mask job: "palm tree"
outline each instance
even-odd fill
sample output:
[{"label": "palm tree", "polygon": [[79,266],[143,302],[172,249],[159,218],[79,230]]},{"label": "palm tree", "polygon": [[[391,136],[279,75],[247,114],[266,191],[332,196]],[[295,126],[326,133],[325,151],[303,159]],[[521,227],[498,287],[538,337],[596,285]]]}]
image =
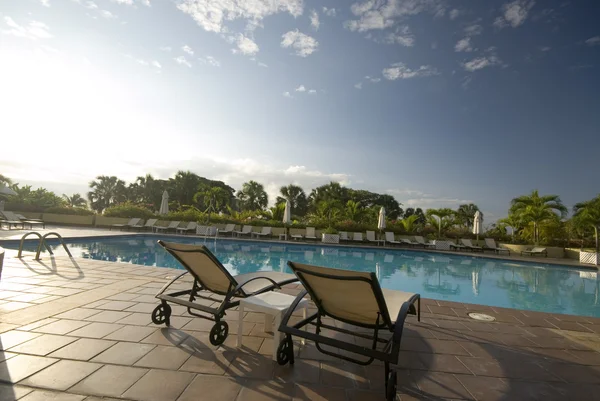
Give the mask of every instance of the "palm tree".
[{"label": "palm tree", "polygon": [[286,186],[282,186],[280,189],[281,197],[277,197],[276,204],[284,203],[285,201],[289,201],[292,213],[298,216],[303,216],[307,213],[308,202],[305,191],[299,186],[292,184]]},{"label": "palm tree", "polygon": [[597,197],[591,200],[579,203],[576,204],[573,209],[574,213],[573,219],[576,225],[582,227],[592,227],[594,230],[596,252],[599,253],[599,245],[598,230],[600,226],[600,194]]},{"label": "palm tree", "polygon": [[218,187],[208,187],[203,190],[196,193],[193,199],[195,203],[202,203],[206,208],[204,212],[207,214],[207,220],[210,221],[210,213],[217,213],[221,211],[228,205],[229,199],[229,193],[222,188]]},{"label": "palm tree", "polygon": [[565,217],[567,213],[567,208],[563,205],[559,195],[550,195],[540,196],[536,189],[529,195],[523,195],[512,200],[511,203],[510,214],[516,214],[520,216],[524,222],[533,224],[533,235],[534,243],[538,245],[539,237],[539,225],[544,222],[553,219],[557,217],[556,212],[560,213],[560,217]]},{"label": "palm tree", "polygon": [[242,189],[238,191],[236,195],[240,202],[242,210],[262,210],[267,207],[268,201],[268,196],[265,190],[263,185],[255,181],[251,180],[243,184]]},{"label": "palm tree", "polygon": [[520,215],[514,214],[510,214],[505,218],[499,220],[497,222],[511,227],[511,234],[513,243],[516,235],[522,230],[524,225],[523,220]]},{"label": "palm tree", "polygon": [[442,231],[448,229],[452,223],[451,218],[455,215],[455,211],[451,209],[447,208],[443,208],[439,209],[428,209],[426,213],[428,222],[430,224],[438,229],[438,237],[442,237],[441,236]]},{"label": "palm tree", "polygon": [[344,211],[346,218],[355,222],[358,223],[363,219],[365,213],[364,209],[359,202],[356,202],[350,199],[346,204]]},{"label": "palm tree", "polygon": [[420,216],[413,214],[399,221],[403,228],[406,233],[412,233],[416,231],[418,224],[417,222]]},{"label": "palm tree", "polygon": [[469,229],[473,226],[473,222],[476,211],[480,211],[477,205],[470,203],[472,204],[464,204],[459,206],[456,212],[456,217],[459,222]]},{"label": "palm tree", "polygon": [[311,211],[315,211],[321,201],[327,200],[332,201],[337,201],[345,204],[348,200],[348,189],[344,187],[339,183],[333,181],[328,184],[320,186],[321,187],[314,188],[309,196],[308,201],[310,205]]},{"label": "palm tree", "polygon": [[119,179],[115,176],[97,176],[95,180],[91,181],[89,185],[92,190],[87,194],[91,209],[101,212],[108,207],[112,206],[124,201],[126,200],[125,193],[126,189],[124,181]]},{"label": "palm tree", "polygon": [[171,199],[176,201],[181,205],[191,205],[194,199],[194,195],[198,192],[201,181],[201,178],[196,174],[189,171],[178,171],[175,176],[175,177],[169,180],[169,194]]},{"label": "palm tree", "polygon": [[69,196],[65,194],[62,195],[62,197],[65,201],[67,204],[67,206],[72,208],[75,207],[86,207],[87,203],[85,199],[78,193],[76,193],[71,196]]}]

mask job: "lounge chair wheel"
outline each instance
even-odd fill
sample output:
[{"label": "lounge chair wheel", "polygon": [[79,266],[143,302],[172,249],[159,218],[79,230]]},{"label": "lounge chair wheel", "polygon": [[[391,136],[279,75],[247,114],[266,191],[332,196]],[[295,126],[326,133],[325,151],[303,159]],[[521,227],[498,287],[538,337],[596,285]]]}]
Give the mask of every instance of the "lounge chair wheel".
[{"label": "lounge chair wheel", "polygon": [[388,374],[388,377],[386,391],[386,400],[389,401],[393,401],[396,399],[397,389],[397,375],[396,371],[392,370],[390,370]]},{"label": "lounge chair wheel", "polygon": [[170,317],[172,310],[170,306],[165,303],[161,303],[163,304],[159,305],[153,310],[151,318],[153,323],[159,325],[165,323],[168,327],[170,324]]},{"label": "lounge chair wheel", "polygon": [[277,349],[277,353],[276,357],[279,365],[286,365],[289,361],[292,365],[294,361],[293,356],[293,345],[290,339],[286,337],[280,343]]},{"label": "lounge chair wheel", "polygon": [[228,335],[228,326],[227,322],[223,321],[217,321],[210,331],[210,337],[209,339],[211,344],[215,346],[221,345],[224,342]]}]

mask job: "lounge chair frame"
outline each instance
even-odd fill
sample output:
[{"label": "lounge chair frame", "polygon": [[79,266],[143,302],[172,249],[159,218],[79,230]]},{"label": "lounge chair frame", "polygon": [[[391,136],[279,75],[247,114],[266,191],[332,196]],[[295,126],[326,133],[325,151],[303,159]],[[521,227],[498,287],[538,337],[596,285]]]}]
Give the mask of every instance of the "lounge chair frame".
[{"label": "lounge chair frame", "polygon": [[[364,366],[371,364],[375,360],[383,361],[385,369],[385,375],[386,399],[390,401],[396,399],[397,368],[403,329],[405,320],[408,314],[416,315],[420,322],[420,294],[414,294],[409,300],[405,301],[400,309],[395,322],[391,320],[384,296],[375,273],[370,273],[370,278],[355,276],[340,276],[305,270],[288,262],[299,277],[305,288],[296,298],[283,317],[279,329],[285,336],[278,347],[277,360],[279,364],[294,363],[294,356],[292,336],[310,340],[314,342],[317,349],[324,354]],[[319,277],[344,281],[362,281],[369,284],[375,297],[379,310],[385,312],[378,314],[375,324],[368,324],[351,321],[326,312],[311,286],[300,276],[307,274]],[[317,307],[317,312],[295,324],[288,325],[289,321],[298,305],[308,293]],[[326,329],[340,333],[358,337],[372,341],[370,348],[320,334],[322,329]],[[329,317],[344,323],[373,330],[372,335],[357,332],[326,324],[322,322],[322,317]],[[338,348],[366,358],[359,359],[324,349],[322,345]],[[388,339],[379,338],[379,331],[383,329],[387,329],[393,335]],[[309,325],[315,326],[315,333],[302,329]],[[376,348],[379,343],[385,344],[381,351]]]},{"label": "lounge chair frame", "polygon": [[521,256],[526,255],[533,256],[537,255],[541,255],[545,257],[548,257],[548,253],[546,248],[540,248],[543,250],[538,251],[537,252],[535,247],[533,248],[534,249],[521,251]]},{"label": "lounge chair frame", "polygon": [[[161,301],[160,305],[156,307],[152,313],[152,321],[156,324],[163,324],[170,325],[171,307],[167,304],[169,302],[186,307],[190,315],[215,322],[210,332],[210,342],[214,345],[221,345],[227,337],[228,331],[228,323],[222,320],[228,310],[239,305],[239,299],[267,292],[296,281],[296,277],[279,283],[269,277],[263,276],[254,277],[240,283],[232,276],[215,256],[204,247],[187,250],[177,250],[177,252],[197,252],[204,253],[222,272],[229,279],[230,283],[227,293],[208,288],[195,273],[176,253],[171,251],[168,245],[160,239],[158,243],[178,261],[187,270],[175,277],[161,288],[155,297]],[[194,281],[191,289],[172,292],[167,293],[167,289],[173,284],[188,273],[192,275]],[[243,287],[248,283],[259,279],[269,281],[271,284],[254,293],[245,293]],[[194,302],[197,298],[220,303],[216,308]],[[221,299],[202,294],[203,290],[223,297]],[[193,312],[193,310],[203,312],[203,314]]]}]

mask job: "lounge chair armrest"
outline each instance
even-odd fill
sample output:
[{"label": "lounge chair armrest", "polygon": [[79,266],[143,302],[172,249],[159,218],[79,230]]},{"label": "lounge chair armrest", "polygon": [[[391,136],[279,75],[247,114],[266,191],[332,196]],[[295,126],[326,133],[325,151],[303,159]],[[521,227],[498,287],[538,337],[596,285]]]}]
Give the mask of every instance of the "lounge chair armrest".
[{"label": "lounge chair armrest", "polygon": [[402,335],[404,323],[410,309],[414,304],[416,302],[420,302],[420,294],[416,294],[407,301],[405,301],[399,311],[397,318],[394,325],[394,330],[392,338],[392,355],[398,355],[400,351],[400,346]]},{"label": "lounge chair armrest", "polygon": [[254,277],[247,280],[242,283],[238,284],[238,286],[234,289],[233,293],[235,294],[245,286],[246,284],[255,280],[263,279],[268,281],[272,283],[275,288],[280,289],[281,289],[281,287],[277,282],[272,279],[268,277],[260,276],[262,277]]},{"label": "lounge chair armrest", "polygon": [[188,271],[184,271],[184,272],[178,275],[171,280],[163,286],[160,290],[156,295],[157,297],[162,294],[163,294],[166,289],[172,284],[180,278],[185,275],[188,274]]},{"label": "lounge chair armrest", "polygon": [[[284,327],[287,326],[288,322],[292,315],[298,305],[307,294],[307,290],[302,290],[298,295],[287,310],[285,314],[283,316],[281,322],[280,327]],[[276,329],[279,330],[279,328]]]}]

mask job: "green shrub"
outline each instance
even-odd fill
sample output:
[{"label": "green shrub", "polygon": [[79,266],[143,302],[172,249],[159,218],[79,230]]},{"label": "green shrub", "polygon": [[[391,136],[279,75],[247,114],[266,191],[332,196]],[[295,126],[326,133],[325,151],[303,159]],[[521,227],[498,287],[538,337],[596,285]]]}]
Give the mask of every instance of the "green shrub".
[{"label": "green shrub", "polygon": [[198,222],[204,224],[206,221],[206,214],[197,210],[192,208],[189,208],[185,210],[175,211],[171,212],[165,216],[161,216],[161,220],[182,221],[190,222],[193,221]]},{"label": "green shrub", "polygon": [[338,230],[332,227],[329,227],[324,230],[323,229],[323,233],[328,234],[338,234]]},{"label": "green shrub", "polygon": [[45,210],[44,213],[60,214],[71,215],[91,215],[96,214],[92,211],[84,208],[74,207],[52,207]]},{"label": "green shrub", "polygon": [[36,212],[41,213],[45,211],[45,208],[41,206],[21,203],[19,202],[5,202],[4,209],[4,210],[16,212]]},{"label": "green shrub", "polygon": [[103,215],[107,217],[137,218],[141,218],[146,219],[154,217],[154,213],[150,210],[144,207],[143,207],[128,203],[123,203],[116,206],[110,207],[104,210]]}]

